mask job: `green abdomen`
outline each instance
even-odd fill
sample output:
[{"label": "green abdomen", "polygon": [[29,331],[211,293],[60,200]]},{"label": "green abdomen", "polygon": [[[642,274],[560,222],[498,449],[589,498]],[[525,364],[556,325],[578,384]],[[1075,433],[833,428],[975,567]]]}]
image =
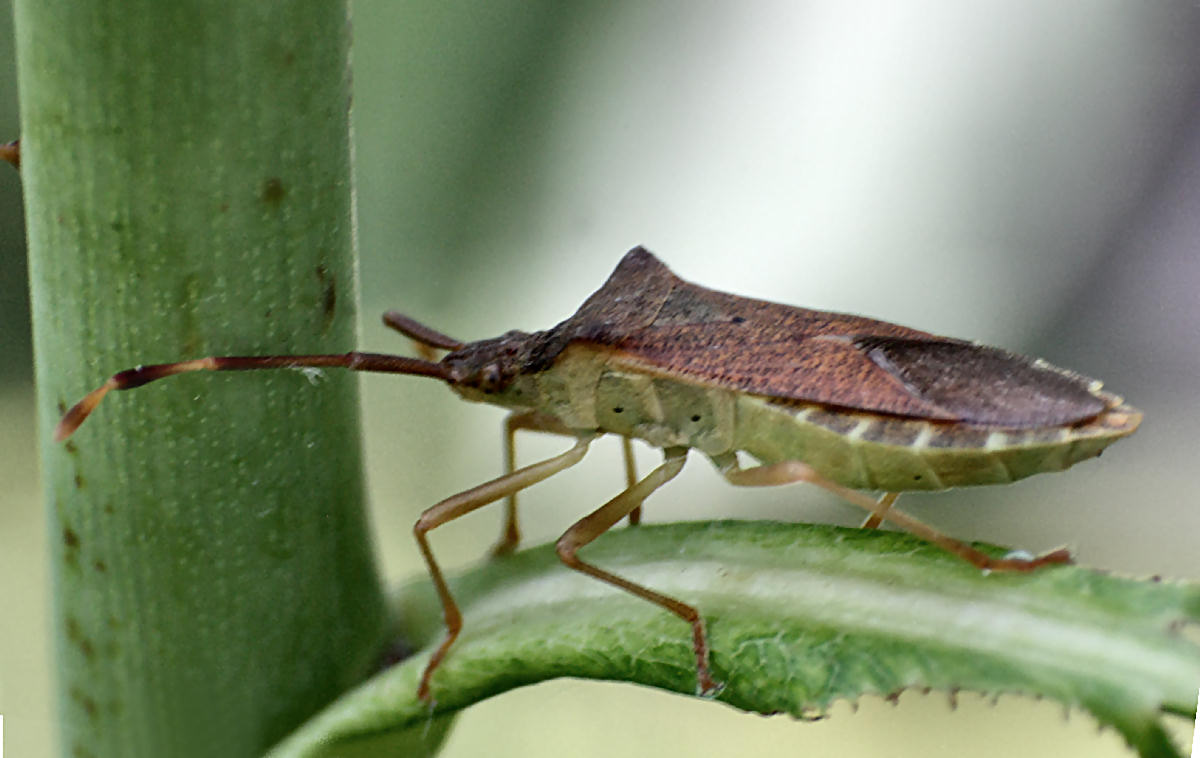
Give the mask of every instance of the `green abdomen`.
[{"label": "green abdomen", "polygon": [[1102,449],[1135,429],[1142,415],[1112,395],[1108,410],[1076,426],[1033,429],[1015,429],[934,422],[841,410],[834,412],[821,406],[773,401],[759,396],[742,396],[737,399],[734,447],[767,464],[796,459],[814,467],[825,477],[851,488],[890,491],[921,490],[1011,482],[1037,473],[1058,471],[1099,454]]}]

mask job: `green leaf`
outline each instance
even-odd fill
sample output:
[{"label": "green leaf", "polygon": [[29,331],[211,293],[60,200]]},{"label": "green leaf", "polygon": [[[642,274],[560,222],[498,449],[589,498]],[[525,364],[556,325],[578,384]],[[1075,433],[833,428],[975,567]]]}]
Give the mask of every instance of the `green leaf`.
[{"label": "green leaf", "polygon": [[[743,710],[811,718],[825,714],[834,701],[919,688],[1039,695],[1088,710],[1146,756],[1178,755],[1162,725],[1163,712],[1193,715],[1200,676],[1200,647],[1182,635],[1182,625],[1200,620],[1200,585],[1120,578],[1077,566],[1052,567],[1028,574],[988,574],[903,533],[746,521],[647,526],[606,534],[583,551],[586,560],[697,606],[708,624],[714,676],[726,685],[716,699]],[[390,734],[420,741],[423,731],[435,732],[442,716],[515,687],[560,676],[630,681],[687,694],[695,693],[694,659],[686,624],[661,609],[562,567],[550,546],[542,546],[478,567],[451,584],[465,615],[464,631],[433,679],[435,704],[419,703],[414,694],[429,649],[350,692],[272,751],[272,758],[339,755],[342,745]],[[440,608],[428,581],[402,587],[395,596],[402,637],[427,648],[441,639]]]}]

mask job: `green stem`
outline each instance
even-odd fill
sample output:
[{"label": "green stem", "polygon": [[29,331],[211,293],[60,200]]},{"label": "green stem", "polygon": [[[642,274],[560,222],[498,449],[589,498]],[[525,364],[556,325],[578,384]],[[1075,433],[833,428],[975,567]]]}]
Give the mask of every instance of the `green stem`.
[{"label": "green stem", "polygon": [[74,756],[254,756],[372,667],[386,619],[363,510],[356,381],[344,373],[319,381],[298,372],[180,377],[108,399],[68,444],[53,444],[49,433],[62,410],[114,372],[129,366],[213,354],[346,351],[355,343],[356,299],[349,136],[349,27],[346,3],[289,0],[268,3],[221,0],[18,0],[15,9],[42,462],[52,546],[62,754]]}]

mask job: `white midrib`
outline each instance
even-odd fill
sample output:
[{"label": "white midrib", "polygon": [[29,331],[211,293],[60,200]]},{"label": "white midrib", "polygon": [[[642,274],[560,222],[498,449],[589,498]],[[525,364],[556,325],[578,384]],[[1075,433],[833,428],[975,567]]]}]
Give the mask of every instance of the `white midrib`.
[{"label": "white midrib", "polygon": [[[1082,623],[1046,615],[1037,609],[978,597],[953,599],[946,591],[915,588],[871,579],[796,568],[773,568],[757,565],[749,570],[714,561],[664,561],[611,567],[629,579],[696,604],[703,615],[705,598],[761,607],[763,615],[791,617],[848,631],[865,632],[958,650],[972,651],[1038,671],[1058,671],[1071,680],[1080,680],[1080,672],[1130,694],[1130,683],[1142,681],[1147,702],[1158,703],[1161,698],[1189,701],[1200,671],[1180,667],[1178,655],[1156,649],[1129,633],[1101,628],[1094,613]],[[469,605],[467,629],[485,627],[489,616],[506,616],[516,607],[568,605],[577,608],[581,600],[610,597],[621,590],[565,570],[496,588]]]}]

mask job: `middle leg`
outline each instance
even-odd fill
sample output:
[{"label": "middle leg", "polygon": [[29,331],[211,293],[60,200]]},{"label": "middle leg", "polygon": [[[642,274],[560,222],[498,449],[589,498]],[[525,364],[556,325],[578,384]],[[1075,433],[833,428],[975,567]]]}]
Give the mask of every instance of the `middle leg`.
[{"label": "middle leg", "polygon": [[900,493],[896,492],[887,492],[882,495],[877,502],[877,509],[868,516],[860,526],[863,528],[878,528],[882,523],[884,519],[880,513],[885,512],[892,507],[898,498]]}]

